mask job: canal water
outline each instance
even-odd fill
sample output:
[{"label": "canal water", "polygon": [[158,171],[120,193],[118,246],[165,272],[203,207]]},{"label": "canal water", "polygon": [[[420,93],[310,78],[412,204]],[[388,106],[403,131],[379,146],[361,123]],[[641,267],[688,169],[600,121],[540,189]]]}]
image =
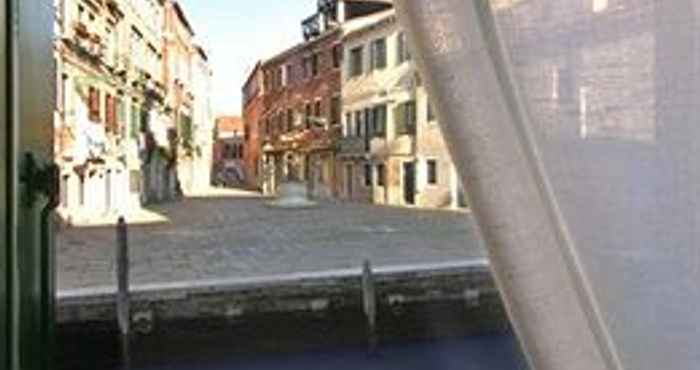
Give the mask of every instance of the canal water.
[{"label": "canal water", "polygon": [[377,353],[369,355],[365,349],[360,347],[299,353],[264,355],[235,355],[213,359],[194,359],[172,362],[164,361],[160,364],[135,368],[134,370],[221,370],[237,369],[256,370],[410,370],[526,370],[527,366],[512,335],[506,334],[495,334],[447,340],[415,342],[385,346],[379,349]]}]

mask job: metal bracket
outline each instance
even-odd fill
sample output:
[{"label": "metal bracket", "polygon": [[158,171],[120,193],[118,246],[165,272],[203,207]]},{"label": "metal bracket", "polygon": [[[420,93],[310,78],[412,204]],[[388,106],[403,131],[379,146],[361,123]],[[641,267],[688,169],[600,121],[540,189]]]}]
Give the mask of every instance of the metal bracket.
[{"label": "metal bracket", "polygon": [[60,201],[59,197],[60,193],[60,170],[58,166],[52,163],[44,166],[40,166],[33,153],[25,153],[24,160],[20,174],[20,182],[24,183],[26,187],[26,192],[23,198],[23,203],[25,207],[32,207],[35,203],[40,195],[48,197],[48,203],[45,208],[48,210],[52,210],[58,207]]}]

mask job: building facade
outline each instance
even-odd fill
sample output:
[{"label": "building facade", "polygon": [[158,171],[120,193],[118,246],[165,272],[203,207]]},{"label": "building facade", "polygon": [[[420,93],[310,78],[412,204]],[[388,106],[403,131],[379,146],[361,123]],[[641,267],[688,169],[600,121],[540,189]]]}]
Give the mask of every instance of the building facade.
[{"label": "building facade", "polygon": [[213,184],[217,186],[236,187],[248,187],[248,182],[246,168],[246,160],[245,156],[247,143],[245,139],[245,128],[243,120],[240,117],[230,116],[218,117],[216,120],[215,141],[213,147],[213,155],[212,178]]},{"label": "building facade", "polygon": [[58,22],[55,52],[59,77],[55,119],[56,157],[62,173],[60,214],[68,221],[78,221],[97,215],[123,214],[140,205],[142,191],[141,150],[145,145],[144,130],[150,106],[164,95],[159,65],[162,45],[162,20],[163,2],[158,0],[97,2],[81,0],[59,0],[57,4]]},{"label": "building facade", "polygon": [[266,192],[274,192],[278,184],[287,179],[295,179],[307,182],[315,195],[322,197],[330,197],[334,176],[334,136],[339,127],[340,101],[340,64],[337,54],[340,38],[340,30],[333,29],[309,41],[304,42],[266,61],[262,66],[264,93],[261,131],[263,135],[263,152],[264,156],[263,173]]},{"label": "building facade", "polygon": [[262,171],[262,148],[260,130],[260,126],[263,109],[264,82],[261,65],[259,61],[254,67],[243,87],[242,95],[243,99],[243,116],[245,148],[244,155],[244,168],[247,187],[253,189],[262,189],[262,183],[260,175]]},{"label": "building facade", "polygon": [[105,1],[75,0],[56,0],[57,19],[55,53],[58,76],[55,116],[55,158],[61,169],[61,200],[58,213],[69,223],[78,223],[98,217],[115,218],[138,209],[144,203],[173,199],[178,192],[175,162],[178,144],[170,94],[167,88],[168,76],[164,57],[168,49],[166,43],[166,12],[175,3],[164,0],[119,0]]},{"label": "building facade", "polygon": [[213,160],[213,153],[215,122],[213,115],[210,92],[212,91],[212,70],[209,64],[207,54],[201,46],[197,45],[192,56],[192,88],[193,92],[192,113],[192,122],[190,127],[184,126],[180,127],[181,144],[190,146],[188,155],[180,157],[183,162],[178,173],[184,195],[195,195],[204,193],[211,184],[211,172]]},{"label": "building facade", "polygon": [[337,172],[341,175],[337,184],[337,192],[342,199],[380,204],[411,206],[426,208],[455,208],[465,203],[457,175],[428,96],[412,61],[407,41],[392,9],[368,18],[358,20],[348,27],[343,37],[344,55],[342,94],[343,130],[339,145]]},{"label": "building facade", "polygon": [[342,37],[344,25],[354,19],[362,18],[391,8],[391,1],[354,1],[324,0],[318,2],[317,12],[302,21],[303,42],[263,62],[259,68],[262,79],[262,106],[257,128],[260,136],[263,159],[259,177],[263,193],[273,194],[281,182],[287,180],[301,180],[307,183],[309,192],[314,198],[336,198],[337,167],[336,162],[337,142],[341,128],[341,95]]}]

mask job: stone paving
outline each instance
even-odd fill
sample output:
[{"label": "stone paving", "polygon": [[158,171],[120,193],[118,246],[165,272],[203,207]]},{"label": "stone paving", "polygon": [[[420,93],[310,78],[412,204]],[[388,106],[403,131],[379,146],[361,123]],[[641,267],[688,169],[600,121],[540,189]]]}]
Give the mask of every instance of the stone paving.
[{"label": "stone paving", "polygon": [[[265,200],[254,194],[241,192],[208,198],[188,199],[181,202],[153,207],[149,209],[167,218],[167,222],[129,227],[131,263],[131,280],[133,284],[150,284],[237,278],[251,278],[283,274],[357,268],[367,257],[376,266],[411,265],[456,262],[486,256],[470,214],[465,212],[433,211],[343,203],[321,203],[318,208],[299,210],[274,209],[265,206]],[[112,227],[71,228],[60,231],[57,240],[57,284],[59,291],[81,288],[102,288],[114,285],[115,233],[113,226]]]}]

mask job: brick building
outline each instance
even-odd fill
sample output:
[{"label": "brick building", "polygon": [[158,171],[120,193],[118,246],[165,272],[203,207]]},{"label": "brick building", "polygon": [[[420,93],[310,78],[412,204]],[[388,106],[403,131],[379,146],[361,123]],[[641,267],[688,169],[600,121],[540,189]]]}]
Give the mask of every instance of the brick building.
[{"label": "brick building", "polygon": [[264,93],[263,82],[263,76],[260,61],[254,67],[243,87],[242,95],[243,97],[243,117],[245,146],[244,157],[244,168],[246,181],[248,188],[261,189],[262,187],[260,176],[262,165],[262,155],[261,134],[259,126],[261,117],[263,112],[263,97]]},{"label": "brick building", "polygon": [[340,30],[334,28],[311,40],[301,43],[266,61],[261,66],[265,93],[263,97],[263,110],[260,129],[264,139],[263,149],[265,157],[264,174],[268,189],[273,189],[284,179],[291,176],[308,182],[311,188],[320,195],[324,194],[328,196],[334,180],[334,144],[333,137],[340,123],[340,60],[338,55],[340,35]]},{"label": "brick building", "polygon": [[213,159],[211,173],[212,182],[216,185],[232,186],[243,187],[247,186],[247,173],[245,169],[245,164],[246,142],[244,136],[245,127],[243,121],[240,117],[230,116],[218,117],[216,120],[215,139],[213,147]]},{"label": "brick building", "polygon": [[[265,193],[274,193],[280,182],[291,177],[306,181],[313,196],[323,198],[335,196],[337,174],[336,157],[337,139],[340,133],[341,115],[341,84],[342,46],[341,41],[344,25],[352,20],[364,17],[391,8],[391,1],[381,0],[323,0],[318,2],[317,12],[302,22],[303,42],[263,62],[258,69],[262,79],[262,93],[257,124],[263,157],[260,169],[260,183]],[[244,109],[252,105],[244,103]]]}]

